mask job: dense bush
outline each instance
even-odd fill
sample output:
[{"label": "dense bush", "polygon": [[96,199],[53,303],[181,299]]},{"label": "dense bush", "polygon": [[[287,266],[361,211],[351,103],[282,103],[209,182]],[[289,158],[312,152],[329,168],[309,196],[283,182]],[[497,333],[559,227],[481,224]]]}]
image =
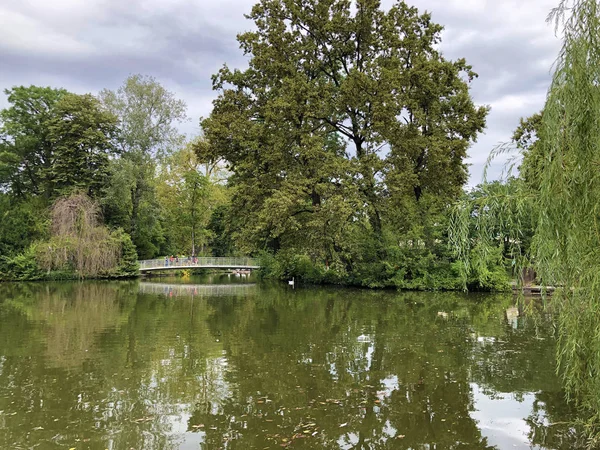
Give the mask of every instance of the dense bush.
[{"label": "dense bush", "polygon": [[285,280],[295,279],[300,282],[310,284],[340,284],[374,288],[395,288],[409,290],[462,290],[466,286],[473,291],[507,291],[510,279],[504,264],[500,249],[492,255],[479,254],[479,262],[466,280],[458,262],[445,255],[437,255],[427,249],[386,249],[386,258],[380,260],[374,259],[370,261],[363,257],[350,264],[351,270],[347,271],[343,264],[333,264],[328,267],[311,259],[308,255],[296,253],[292,250],[281,250],[275,254],[264,252],[259,256],[261,267],[260,274],[263,278]]},{"label": "dense bush", "polygon": [[0,258],[0,280],[9,280],[22,281],[42,279],[44,274],[37,264],[36,255],[36,249],[35,245],[32,245],[23,252],[15,256],[4,256]]}]

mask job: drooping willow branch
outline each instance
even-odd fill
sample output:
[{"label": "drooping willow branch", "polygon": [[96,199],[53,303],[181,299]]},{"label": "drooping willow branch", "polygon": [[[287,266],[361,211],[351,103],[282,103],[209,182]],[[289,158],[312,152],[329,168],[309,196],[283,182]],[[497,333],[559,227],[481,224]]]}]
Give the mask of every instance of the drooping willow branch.
[{"label": "drooping willow branch", "polygon": [[[597,448],[600,443],[600,311],[600,174],[598,168],[600,161],[600,2],[596,0],[562,0],[548,17],[562,34],[563,45],[555,64],[553,77],[541,119],[539,157],[528,173],[530,180],[521,180],[522,189],[517,189],[504,199],[492,192],[465,209],[458,210],[454,224],[453,243],[460,258],[469,261],[468,249],[474,240],[489,242],[489,231],[503,223],[513,230],[513,239],[517,239],[524,213],[530,213],[534,232],[529,257],[542,283],[552,283],[561,287],[554,295],[552,301],[558,314],[558,339],[557,354],[558,366],[568,395],[589,412],[590,448]],[[464,239],[464,212],[477,215],[478,230],[474,239]],[[517,207],[514,211],[508,207],[511,203]],[[518,205],[529,205],[530,211]]]},{"label": "drooping willow branch", "polygon": [[83,194],[75,194],[57,200],[51,209],[51,225],[52,237],[48,243],[41,245],[38,249],[39,265],[46,270],[75,270],[81,278],[98,276],[116,267],[119,261],[121,252],[121,243],[112,237],[110,231],[100,224],[100,212],[98,207],[90,198]]}]

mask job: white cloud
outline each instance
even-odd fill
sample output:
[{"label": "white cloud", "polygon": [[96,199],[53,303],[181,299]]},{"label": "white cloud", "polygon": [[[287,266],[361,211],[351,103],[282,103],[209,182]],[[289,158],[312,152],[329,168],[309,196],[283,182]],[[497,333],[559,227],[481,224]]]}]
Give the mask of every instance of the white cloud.
[{"label": "white cloud", "polygon": [[74,37],[51,28],[31,17],[15,11],[0,9],[0,52],[16,52],[29,53],[33,55],[41,53],[59,53],[77,54],[82,55],[94,50]]},{"label": "white cloud", "polygon": [[[255,0],[7,0],[0,5],[0,87],[34,84],[61,86],[71,90],[96,92],[105,87],[116,88],[128,74],[139,73],[153,75],[187,101],[194,129],[199,114],[208,115],[213,97],[210,77],[224,62],[233,67],[244,67],[247,61],[235,40],[236,35],[253,27],[242,15],[249,13]],[[481,76],[471,85],[475,103],[492,105],[487,129],[470,151],[472,185],[481,179],[482,162],[498,141],[508,140],[521,117],[535,113],[542,108],[550,79],[550,69],[558,52],[559,42],[554,35],[554,28],[546,23],[546,16],[557,0],[408,0],[422,11],[430,11],[435,21],[445,26],[440,48],[448,59],[465,58]],[[382,0],[383,7],[388,8],[395,0]]]},{"label": "white cloud", "polygon": [[530,95],[514,95],[510,94],[499,98],[491,102],[492,111],[502,114],[510,113],[514,115],[517,115],[527,111],[535,112],[534,108],[537,108],[544,103],[545,97],[544,93],[537,92]]}]

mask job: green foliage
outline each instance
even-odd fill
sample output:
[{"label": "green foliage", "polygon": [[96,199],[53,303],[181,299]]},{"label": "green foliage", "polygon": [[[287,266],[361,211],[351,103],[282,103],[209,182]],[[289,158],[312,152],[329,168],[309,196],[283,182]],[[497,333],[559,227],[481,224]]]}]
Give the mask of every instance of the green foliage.
[{"label": "green foliage", "polygon": [[244,72],[223,67],[213,79],[218,95],[212,115],[202,123],[209,143],[200,150],[207,159],[227,161],[233,174],[228,183],[232,188],[231,229],[238,248],[247,253],[265,250],[305,255],[318,267],[337,267],[345,279],[367,286],[387,286],[390,282],[387,255],[414,238],[423,241],[434,258],[426,265],[437,264],[436,226],[448,206],[459,194],[468,174],[464,162],[467,148],[484,126],[487,108],[475,106],[469,94],[469,83],[476,75],[464,60],[448,61],[437,51],[442,27],[432,22],[430,14],[422,14],[400,1],[384,12],[378,3],[329,0],[310,5],[302,1],[260,1],[249,16],[257,28],[237,38],[250,63]]},{"label": "green foliage", "polygon": [[37,280],[87,278],[109,278],[138,276],[137,253],[129,235],[120,228],[112,232],[98,222],[99,209],[93,201],[83,194],[73,194],[68,197],[61,197],[55,202],[50,211],[51,221],[51,235],[48,239],[35,242],[24,251],[13,256],[2,256],[0,260],[0,280]]},{"label": "green foliage", "polygon": [[[502,247],[487,247],[481,244],[476,244],[471,250],[470,260],[472,266],[472,270],[466,282],[467,288],[470,290],[500,291],[505,291],[510,289],[510,284],[509,270],[505,267]],[[460,265],[460,262],[455,263]]]},{"label": "green foliage", "polygon": [[317,284],[323,282],[324,272],[323,268],[319,267],[306,255],[299,255],[292,249],[287,251],[280,251],[273,259],[273,264],[267,269],[272,277],[280,279],[290,279],[294,278],[299,282],[311,284]]},{"label": "green foliage", "polygon": [[[464,203],[459,206],[454,222],[453,241],[464,261],[472,265],[480,253],[489,253],[501,229],[507,234],[514,266],[518,271],[532,264],[541,283],[560,287],[551,298],[558,313],[558,363],[567,394],[592,417],[588,423],[589,448],[597,448],[600,441],[600,321],[600,234],[598,224],[600,205],[600,178],[597,166],[600,154],[600,3],[596,0],[562,0],[551,16],[562,31],[563,42],[543,113],[521,122],[514,136],[517,149],[524,155],[521,171],[522,179],[515,183],[506,183],[501,187],[508,195],[503,196],[491,191],[479,201],[475,253],[471,255],[468,222],[473,210]],[[534,230],[528,247],[524,230]],[[508,150],[502,147],[496,153]]]},{"label": "green foliage", "polygon": [[[560,305],[559,344],[558,359],[568,393],[595,414],[596,424],[600,424],[600,399],[597,394],[600,383],[600,275],[600,234],[598,226],[598,213],[600,209],[600,178],[597,168],[600,152],[600,93],[598,86],[600,79],[600,3],[595,0],[578,0],[571,2],[562,1],[555,15],[558,24],[563,24],[564,42],[542,117],[542,144],[543,163],[536,175],[539,186],[539,214],[534,245],[536,252],[536,268],[544,282],[554,282],[564,287],[554,299]],[[594,438],[600,441],[600,432]]]},{"label": "green foliage", "polygon": [[129,233],[141,259],[148,259],[166,253],[168,242],[167,230],[170,225],[164,222],[169,219],[164,217],[157,196],[156,176],[157,166],[155,158],[164,159],[174,150],[183,144],[184,138],[178,130],[176,125],[187,120],[185,102],[178,99],[153,78],[139,75],[131,75],[117,91],[104,90],[98,95],[103,106],[118,118],[119,128],[116,140],[122,157],[111,164],[109,185],[105,188],[102,201],[107,224],[114,227],[121,227]]},{"label": "green foliage", "polygon": [[542,138],[542,119],[543,111],[525,119],[521,119],[519,127],[515,131],[513,137],[513,141],[522,154],[523,160],[520,169],[520,177],[534,189],[540,189],[536,181],[543,164],[543,156],[544,158],[543,147],[540,141]]},{"label": "green foliage", "polygon": [[0,280],[28,281],[42,279],[43,273],[37,262],[37,250],[35,245],[31,245],[24,252],[12,257],[6,256],[0,256]]},{"label": "green foliage", "polygon": [[165,161],[161,168],[161,179],[157,188],[159,201],[169,220],[168,231],[171,244],[182,254],[193,255],[204,254],[210,236],[207,226],[211,216],[212,209],[217,205],[224,202],[223,187],[211,183],[209,177],[202,173],[202,165],[190,144],[184,148],[174,153]]},{"label": "green foliage", "polygon": [[116,133],[116,117],[102,109],[99,101],[89,94],[83,95],[65,94],[56,104],[53,110],[53,118],[47,123],[48,138],[53,147],[54,154],[51,174],[56,191],[60,194],[66,194],[74,190],[86,190],[89,196],[96,197],[99,193],[100,189],[107,181],[109,156],[114,150],[112,140]]},{"label": "green foliage", "polygon": [[4,191],[8,191],[17,196],[48,195],[52,193],[53,185],[51,175],[48,170],[52,164],[53,151],[49,136],[48,122],[53,118],[53,110],[56,104],[68,92],[62,89],[56,89],[32,86],[28,87],[21,86],[5,90],[10,107],[0,111],[0,186]]},{"label": "green foliage", "polygon": [[532,244],[535,231],[536,203],[537,194],[530,184],[521,179],[511,178],[501,182],[484,183],[469,193],[455,205],[450,225],[449,241],[456,257],[460,261],[459,268],[466,287],[493,285],[502,284],[502,280],[508,271],[512,272],[512,276],[520,280],[524,269],[530,266],[534,258]]},{"label": "green foliage", "polygon": [[168,154],[183,143],[183,137],[176,127],[176,123],[181,123],[187,120],[185,102],[176,98],[174,94],[166,89],[153,77],[136,74],[127,78],[121,87],[114,92],[106,89],[100,92],[99,97],[103,105],[118,118],[120,132],[117,140],[123,154],[135,152],[146,155],[163,156]]},{"label": "green foliage", "polygon": [[118,265],[115,270],[110,273],[111,277],[137,277],[139,274],[138,270],[139,268],[137,252],[130,236],[121,229],[117,229],[111,233],[111,238],[117,242],[121,250],[120,260]]},{"label": "green foliage", "polygon": [[220,205],[215,208],[212,213],[207,228],[211,236],[209,240],[209,245],[212,251],[212,255],[217,257],[232,256],[235,252],[235,248],[232,236],[229,220],[232,214],[229,205]]},{"label": "green foliage", "polygon": [[6,91],[10,107],[0,112],[0,187],[18,197],[40,196],[48,202],[60,195],[75,190],[85,190],[91,195],[96,195],[106,178],[109,154],[113,152],[112,140],[115,132],[116,117],[102,109],[99,102],[90,95],[75,95],[60,89],[43,88],[32,86],[14,88]]},{"label": "green foliage", "polygon": [[22,252],[36,240],[47,238],[47,216],[44,211],[43,202],[35,198],[31,198],[27,200],[13,197],[7,194],[0,193],[0,255],[8,256],[17,254]]},{"label": "green foliage", "polygon": [[436,254],[422,245],[407,247],[400,249],[394,246],[378,249],[386,254],[383,260],[377,259],[373,254],[379,250],[364,243],[360,247],[362,257],[353,256],[351,266],[347,267],[337,262],[327,266],[309,255],[300,253],[298,249],[283,249],[275,254],[268,252],[261,252],[259,257],[261,266],[261,276],[265,278],[288,280],[294,277],[300,282],[311,284],[339,284],[373,288],[395,288],[407,290],[459,290],[466,285],[472,290],[501,292],[509,289],[509,276],[504,264],[500,248],[492,255],[484,255],[476,249],[473,250],[474,271],[464,280],[460,268],[461,263],[453,260],[450,254]]}]

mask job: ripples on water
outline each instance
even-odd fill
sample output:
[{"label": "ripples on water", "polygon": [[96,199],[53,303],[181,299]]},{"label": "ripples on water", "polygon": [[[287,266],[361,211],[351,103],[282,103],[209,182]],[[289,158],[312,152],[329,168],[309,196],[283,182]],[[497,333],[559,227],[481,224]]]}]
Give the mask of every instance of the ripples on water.
[{"label": "ripples on water", "polygon": [[550,317],[537,314],[527,318],[512,308],[512,297],[462,295],[450,293],[403,293],[317,288],[291,290],[288,286],[266,286],[234,278],[216,276],[211,279],[161,280],[157,282],[16,284],[0,285],[0,449],[264,449],[474,449],[577,448],[576,433],[565,424],[575,418],[564,402],[554,367],[554,347]]}]

